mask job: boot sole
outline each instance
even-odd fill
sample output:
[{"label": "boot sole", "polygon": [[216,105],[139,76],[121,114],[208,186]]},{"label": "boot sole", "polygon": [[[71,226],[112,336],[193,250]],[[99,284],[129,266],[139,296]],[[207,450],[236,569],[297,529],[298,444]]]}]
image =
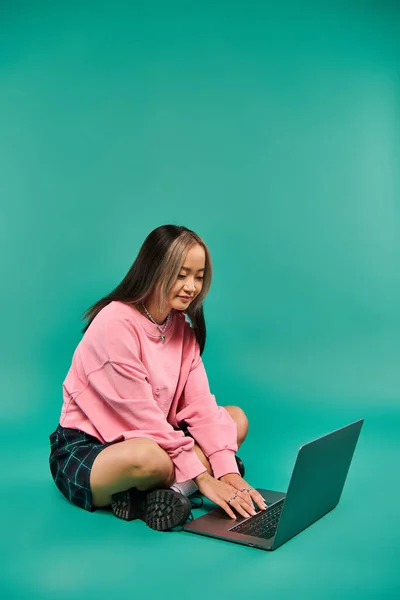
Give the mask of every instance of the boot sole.
[{"label": "boot sole", "polygon": [[161,489],[148,492],[139,492],[133,489],[118,494],[118,499],[114,500],[111,505],[114,513],[117,517],[126,520],[141,519],[152,529],[160,531],[164,531],[185,523],[189,516],[192,508],[190,500],[181,494],[170,489]]}]

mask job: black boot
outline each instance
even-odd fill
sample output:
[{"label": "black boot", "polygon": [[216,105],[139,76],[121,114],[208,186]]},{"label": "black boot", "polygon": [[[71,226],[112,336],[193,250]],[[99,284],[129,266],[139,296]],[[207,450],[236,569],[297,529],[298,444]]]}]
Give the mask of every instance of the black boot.
[{"label": "black boot", "polygon": [[126,520],[142,519],[150,528],[160,531],[168,530],[178,525],[184,524],[190,515],[192,507],[191,501],[185,496],[171,489],[158,489],[150,491],[140,491],[135,488],[132,488],[126,491],[113,494],[111,506],[112,510],[117,517]]}]

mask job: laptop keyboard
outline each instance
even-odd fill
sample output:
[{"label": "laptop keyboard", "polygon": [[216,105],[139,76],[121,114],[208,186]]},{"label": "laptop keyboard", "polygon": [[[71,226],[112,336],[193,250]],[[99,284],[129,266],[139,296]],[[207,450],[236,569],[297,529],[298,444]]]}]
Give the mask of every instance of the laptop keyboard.
[{"label": "laptop keyboard", "polygon": [[281,499],[271,507],[265,510],[250,518],[229,530],[230,531],[262,538],[265,539],[269,539],[275,535],[276,530],[283,505],[285,499]]}]

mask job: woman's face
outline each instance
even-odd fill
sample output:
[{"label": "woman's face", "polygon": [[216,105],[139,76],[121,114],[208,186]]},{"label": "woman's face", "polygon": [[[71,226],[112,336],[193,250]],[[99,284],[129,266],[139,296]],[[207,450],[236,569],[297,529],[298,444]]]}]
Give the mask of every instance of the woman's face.
[{"label": "woman's face", "polygon": [[[179,273],[178,278],[170,293],[169,299],[171,308],[178,310],[186,310],[194,298],[198,296],[202,289],[205,266],[205,252],[202,246],[197,244],[189,250]],[[187,301],[184,297],[185,296],[189,298]]]},{"label": "woman's face", "polygon": [[[157,303],[152,299],[146,303],[146,308],[153,318],[159,324],[164,323],[171,309],[184,311],[189,307],[194,298],[198,296],[202,289],[205,266],[205,253],[204,248],[197,244],[188,251],[180,271],[176,282],[170,292],[167,306],[160,311],[158,309]],[[148,315],[140,306],[135,307],[143,314]],[[181,297],[187,296],[188,300]]]}]

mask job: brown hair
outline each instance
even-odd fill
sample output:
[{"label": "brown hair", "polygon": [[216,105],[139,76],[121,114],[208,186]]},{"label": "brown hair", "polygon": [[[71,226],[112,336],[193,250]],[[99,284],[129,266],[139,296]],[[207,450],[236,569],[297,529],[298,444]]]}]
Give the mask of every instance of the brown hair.
[{"label": "brown hair", "polygon": [[153,230],[145,240],[134,262],[126,275],[119,285],[109,294],[90,307],[83,315],[81,320],[89,319],[81,333],[85,333],[92,321],[99,312],[112,301],[119,301],[132,305],[144,303],[158,290],[158,307],[166,303],[170,290],[175,283],[188,251],[196,244],[201,245],[205,251],[206,259],[203,283],[201,292],[184,312],[190,320],[200,347],[200,354],[203,354],[206,338],[206,327],[203,310],[203,302],[211,286],[212,274],[212,265],[209,251],[203,240],[194,232],[186,227],[168,224],[161,226]]}]

